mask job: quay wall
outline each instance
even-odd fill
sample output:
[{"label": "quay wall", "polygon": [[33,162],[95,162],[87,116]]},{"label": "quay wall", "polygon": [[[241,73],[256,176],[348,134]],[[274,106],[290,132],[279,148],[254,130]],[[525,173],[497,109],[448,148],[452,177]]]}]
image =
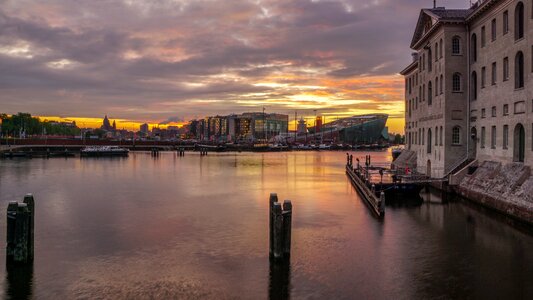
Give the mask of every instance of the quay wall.
[{"label": "quay wall", "polygon": [[465,176],[458,185],[454,187],[454,191],[458,194],[474,202],[501,212],[526,223],[533,224],[533,178],[530,167],[521,163],[504,163],[492,161],[483,161],[473,173]]}]

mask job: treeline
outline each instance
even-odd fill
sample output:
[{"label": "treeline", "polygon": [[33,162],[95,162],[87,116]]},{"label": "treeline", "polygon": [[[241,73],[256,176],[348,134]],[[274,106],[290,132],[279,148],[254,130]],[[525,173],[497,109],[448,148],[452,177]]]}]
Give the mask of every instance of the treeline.
[{"label": "treeline", "polygon": [[0,114],[1,126],[1,135],[4,136],[17,137],[39,135],[51,135],[74,136],[79,135],[81,131],[76,125],[75,122],[67,125],[62,123],[47,121],[40,121],[37,117],[33,117],[28,113],[19,113],[14,115]]}]

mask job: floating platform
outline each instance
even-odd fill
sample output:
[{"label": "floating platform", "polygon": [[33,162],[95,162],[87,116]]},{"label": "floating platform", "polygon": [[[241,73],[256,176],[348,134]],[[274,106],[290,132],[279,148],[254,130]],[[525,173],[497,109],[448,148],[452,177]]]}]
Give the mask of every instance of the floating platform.
[{"label": "floating platform", "polygon": [[358,190],[361,196],[378,218],[383,218],[385,214],[385,194],[380,192],[380,197],[376,196],[376,191],[368,187],[361,175],[356,173],[353,169],[351,165],[346,165],[346,173],[350,179],[350,181],[354,187]]}]

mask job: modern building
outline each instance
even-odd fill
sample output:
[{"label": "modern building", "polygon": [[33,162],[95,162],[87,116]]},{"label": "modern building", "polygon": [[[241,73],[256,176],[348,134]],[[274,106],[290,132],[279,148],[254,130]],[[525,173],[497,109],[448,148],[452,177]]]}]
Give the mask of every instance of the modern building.
[{"label": "modern building", "polygon": [[405,79],[405,131],[407,148],[415,152],[417,171],[436,177],[444,176],[469,159],[488,160],[505,163],[510,162],[522,162],[533,166],[533,9],[531,1],[508,0],[485,0],[476,2],[470,9],[448,9],[441,7],[421,10],[411,43],[414,61],[401,72]]},{"label": "modern building", "polygon": [[149,132],[149,125],[147,123],[143,123],[145,124],[140,125],[140,132],[144,134],[148,134]]}]

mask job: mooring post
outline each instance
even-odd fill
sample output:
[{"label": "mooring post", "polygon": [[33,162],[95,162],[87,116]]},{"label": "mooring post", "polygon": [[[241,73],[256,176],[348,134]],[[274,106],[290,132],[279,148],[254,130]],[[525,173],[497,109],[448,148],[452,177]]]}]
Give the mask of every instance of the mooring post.
[{"label": "mooring post", "polygon": [[273,204],[273,212],[274,216],[273,221],[273,258],[277,260],[283,258],[283,226],[282,205],[277,202]]},{"label": "mooring post", "polygon": [[380,215],[383,215],[385,212],[385,193],[382,191],[381,190],[380,197],[380,205],[379,207]]},{"label": "mooring post", "polygon": [[27,204],[23,203],[18,203],[16,214],[16,223],[14,240],[15,244],[14,247],[13,262],[26,263],[28,260],[29,222],[29,212]]},{"label": "mooring post", "polygon": [[274,214],[273,205],[278,202],[278,198],[277,193],[271,193],[269,199],[269,254],[271,258],[273,255],[273,246],[274,238],[273,240],[274,226]]},{"label": "mooring post", "polygon": [[12,260],[14,255],[15,243],[16,218],[17,216],[18,203],[15,201],[11,201],[13,202],[9,202],[7,209],[7,217],[6,248],[6,260]]},{"label": "mooring post", "polygon": [[282,214],[283,218],[283,257],[284,259],[288,259],[290,258],[291,246],[292,214],[292,204],[290,200],[285,200],[283,203],[283,210]]},{"label": "mooring post", "polygon": [[27,194],[26,194],[24,198],[23,203],[27,204],[28,209],[29,213],[28,244],[28,258],[29,260],[33,260],[34,252],[34,229],[35,207],[35,203],[33,194],[29,193]]}]

